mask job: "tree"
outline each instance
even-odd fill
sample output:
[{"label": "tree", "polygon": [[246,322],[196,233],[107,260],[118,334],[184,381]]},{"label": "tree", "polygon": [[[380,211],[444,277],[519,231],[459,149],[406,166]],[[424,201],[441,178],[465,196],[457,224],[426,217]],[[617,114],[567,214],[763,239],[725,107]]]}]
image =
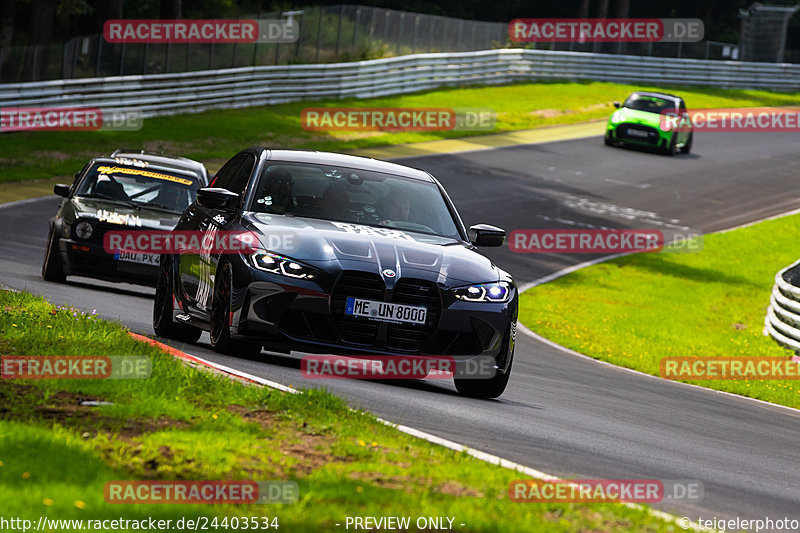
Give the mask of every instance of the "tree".
[{"label": "tree", "polygon": [[182,0],[161,0],[160,9],[160,19],[180,19],[182,16]]}]

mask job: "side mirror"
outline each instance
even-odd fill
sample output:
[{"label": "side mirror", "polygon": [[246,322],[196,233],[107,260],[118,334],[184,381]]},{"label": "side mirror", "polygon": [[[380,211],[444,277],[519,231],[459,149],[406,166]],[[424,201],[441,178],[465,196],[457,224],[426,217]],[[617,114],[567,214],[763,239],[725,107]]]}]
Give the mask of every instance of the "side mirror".
[{"label": "side mirror", "polygon": [[54,194],[63,197],[68,197],[70,192],[70,186],[65,184],[55,184],[53,190]]},{"label": "side mirror", "polygon": [[469,228],[471,241],[475,246],[481,246],[494,247],[501,246],[504,244],[506,237],[506,233],[503,229],[493,226],[485,224],[478,224],[472,226]]},{"label": "side mirror", "polygon": [[621,107],[621,103],[619,101],[615,101],[614,100],[613,105],[615,108],[619,108]]},{"label": "side mirror", "polygon": [[235,208],[239,200],[239,195],[223,188],[200,188],[197,193],[197,199],[200,205],[211,208],[224,209],[230,209]]}]

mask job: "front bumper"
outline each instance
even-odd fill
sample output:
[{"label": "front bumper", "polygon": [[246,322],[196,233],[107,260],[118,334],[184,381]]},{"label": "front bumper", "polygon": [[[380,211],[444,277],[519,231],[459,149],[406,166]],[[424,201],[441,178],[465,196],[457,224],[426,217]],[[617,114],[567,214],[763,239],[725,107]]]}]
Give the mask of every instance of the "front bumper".
[{"label": "front bumper", "polygon": [[[614,124],[608,123],[607,134],[613,141],[642,146],[664,149],[670,146],[673,132],[663,132],[660,128],[644,125],[625,122]],[[638,135],[630,132],[640,132]]]},{"label": "front bumper", "polygon": [[61,238],[58,243],[66,275],[81,276],[115,282],[124,282],[142,285],[155,286],[158,273],[158,266],[116,260],[114,255],[106,252],[102,245],[90,242]]},{"label": "front bumper", "polygon": [[[446,355],[465,360],[480,356],[502,357],[508,345],[508,338],[517,317],[517,292],[514,286],[505,303],[479,303],[457,300],[446,290],[428,281],[410,278],[399,278],[391,290],[378,294],[380,276],[367,272],[346,271],[319,282],[300,280],[290,282],[279,276],[257,273],[258,279],[252,279],[235,291],[241,295],[232,318],[232,334],[262,342],[272,349],[296,350],[310,353],[396,355]],[[423,305],[429,310],[426,325],[397,324],[344,315],[344,302],[347,297],[360,297],[390,302]]]}]

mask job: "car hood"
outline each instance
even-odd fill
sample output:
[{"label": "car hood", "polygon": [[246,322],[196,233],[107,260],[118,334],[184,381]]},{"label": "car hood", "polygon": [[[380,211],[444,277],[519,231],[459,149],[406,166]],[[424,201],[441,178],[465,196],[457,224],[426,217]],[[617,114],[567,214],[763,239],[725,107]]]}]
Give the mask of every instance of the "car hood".
[{"label": "car hood", "polygon": [[121,228],[131,229],[144,228],[159,230],[170,230],[175,227],[181,215],[163,210],[143,208],[139,209],[111,201],[101,199],[72,197],[69,201],[69,205],[65,206],[64,217],[67,222],[79,218],[92,219],[117,225]]},{"label": "car hood", "polygon": [[260,238],[263,248],[321,268],[332,262],[338,262],[343,269],[361,269],[379,273],[386,269],[394,271],[398,279],[402,276],[427,279],[449,287],[466,284],[499,281],[502,272],[486,257],[477,252],[472,245],[456,239],[401,230],[306,218],[263,214],[250,214],[245,219]]},{"label": "car hood", "polygon": [[641,111],[628,108],[622,108],[614,113],[619,113],[622,122],[647,125],[657,128],[663,117],[661,114],[644,111]]}]

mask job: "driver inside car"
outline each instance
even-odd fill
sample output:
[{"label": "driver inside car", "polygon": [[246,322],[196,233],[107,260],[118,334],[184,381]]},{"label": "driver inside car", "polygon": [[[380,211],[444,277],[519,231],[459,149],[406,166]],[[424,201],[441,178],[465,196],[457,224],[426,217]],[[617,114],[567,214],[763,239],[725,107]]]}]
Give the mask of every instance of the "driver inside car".
[{"label": "driver inside car", "polygon": [[296,211],[293,196],[293,177],[286,169],[270,169],[263,178],[257,196],[256,203],[262,206],[266,212],[278,214],[282,214]]},{"label": "driver inside car", "polygon": [[381,219],[381,225],[391,225],[392,222],[400,222],[409,220],[411,207],[410,195],[404,189],[394,189],[385,196],[377,201],[375,206]]}]

